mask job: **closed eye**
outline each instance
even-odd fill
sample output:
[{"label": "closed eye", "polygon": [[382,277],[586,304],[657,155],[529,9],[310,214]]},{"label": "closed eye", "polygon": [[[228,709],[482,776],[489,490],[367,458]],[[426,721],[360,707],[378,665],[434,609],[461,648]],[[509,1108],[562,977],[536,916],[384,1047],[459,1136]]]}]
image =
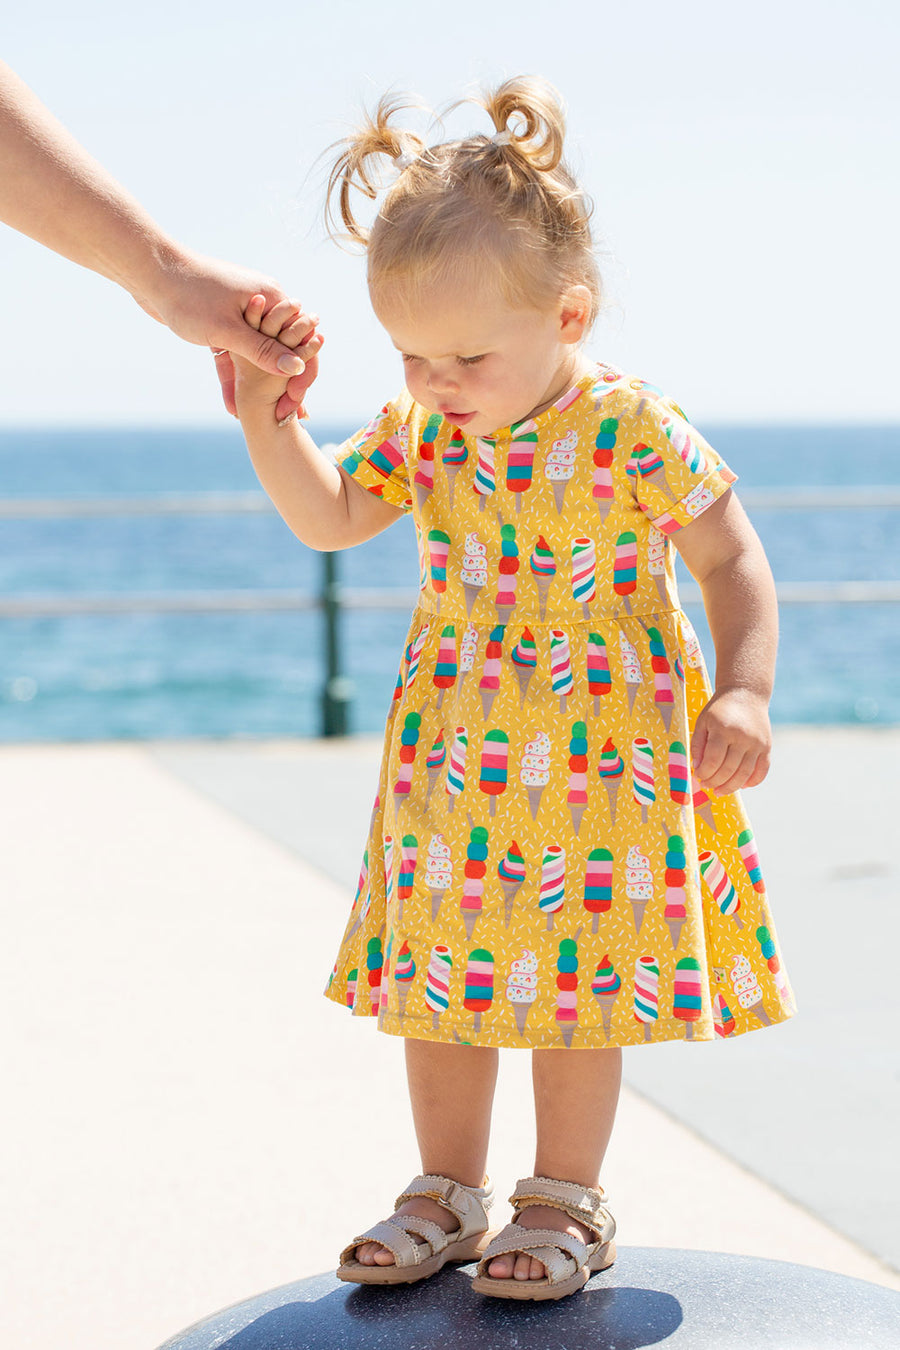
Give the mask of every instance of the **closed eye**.
[{"label": "closed eye", "polygon": [[457,356],[457,360],[460,365],[467,366],[472,366],[484,360],[484,354],[483,354],[465,358]]}]

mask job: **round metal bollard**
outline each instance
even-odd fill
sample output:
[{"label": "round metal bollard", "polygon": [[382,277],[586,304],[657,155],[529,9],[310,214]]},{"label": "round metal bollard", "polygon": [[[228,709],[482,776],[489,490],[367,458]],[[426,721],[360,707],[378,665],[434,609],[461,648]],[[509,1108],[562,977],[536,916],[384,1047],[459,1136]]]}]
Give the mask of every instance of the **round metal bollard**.
[{"label": "round metal bollard", "polygon": [[282,1286],[211,1316],[166,1342],[159,1350],[473,1350],[541,1350],[560,1345],[569,1350],[631,1350],[660,1345],[670,1350],[896,1350],[900,1343],[900,1293],[881,1286],[808,1267],[747,1257],[688,1250],[623,1248],[614,1267],[593,1277],[584,1291],[557,1302],[493,1300],[473,1293],[469,1283],[474,1266],[450,1268],[420,1284],[378,1287],[350,1285],[327,1273]]}]

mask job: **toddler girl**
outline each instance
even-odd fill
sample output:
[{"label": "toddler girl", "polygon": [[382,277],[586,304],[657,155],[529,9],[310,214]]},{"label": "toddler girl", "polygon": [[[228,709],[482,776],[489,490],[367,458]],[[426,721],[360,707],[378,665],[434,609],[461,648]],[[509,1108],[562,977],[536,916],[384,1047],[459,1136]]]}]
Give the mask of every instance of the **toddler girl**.
[{"label": "toddler girl", "polygon": [[[354,1239],[341,1256],[340,1277],[366,1283],[408,1282],[480,1255],[475,1288],[494,1297],[561,1298],[614,1259],[614,1225],[598,1181],[617,1103],[623,1045],[730,1037],[786,1019],[793,1011],[752,836],[736,790],[761,782],[768,767],[776,620],[773,584],[761,547],[730,487],[735,477],[659,388],[584,354],[600,295],[585,198],[562,161],[564,119],[555,93],[535,80],[514,79],[483,101],[494,132],[430,146],[394,124],[400,108],[387,102],[345,146],[329,183],[347,231],[367,246],[369,298],[403,361],[406,388],[328,462],[295,419],[279,427],[272,414],[285,385],[238,361],[237,405],[257,474],[288,524],[308,546],[328,551],[358,544],[412,511],[420,548],[420,591],[387,721],[384,755],[359,886],[326,994],[402,1038],[423,1172],[400,1195],[395,1215]],[[499,1047],[532,1048],[537,1137],[535,1175],[516,1184],[513,1222],[488,1244],[486,1155]],[[716,690],[711,692],[696,637],[676,598],[672,544],[700,584],[716,648]],[[296,348],[309,324],[256,300],[247,317],[264,332]],[[377,198],[376,162],[393,172],[370,233],[353,216],[352,188]]]}]

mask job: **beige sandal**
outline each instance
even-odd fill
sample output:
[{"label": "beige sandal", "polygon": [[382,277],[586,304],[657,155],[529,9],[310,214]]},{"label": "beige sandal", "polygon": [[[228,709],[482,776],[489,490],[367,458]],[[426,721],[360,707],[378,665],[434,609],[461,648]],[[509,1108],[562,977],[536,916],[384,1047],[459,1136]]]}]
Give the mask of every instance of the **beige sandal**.
[{"label": "beige sandal", "polygon": [[[410,1215],[394,1216],[377,1224],[351,1242],[341,1254],[337,1276],[344,1281],[375,1284],[411,1283],[433,1275],[449,1262],[465,1263],[479,1258],[490,1238],[487,1211],[495,1200],[491,1183],[482,1188],[468,1187],[442,1176],[419,1175],[396,1200],[396,1209],[416,1195],[433,1199],[457,1218],[458,1228],[447,1234],[435,1221]],[[359,1245],[370,1241],[376,1242],[390,1251],[394,1257],[394,1265],[365,1265],[354,1258]],[[420,1235],[425,1241],[419,1244],[411,1234]]]},{"label": "beige sandal", "polygon": [[[594,1272],[607,1268],[614,1262],[616,1253],[613,1239],[617,1226],[606,1205],[604,1193],[572,1183],[533,1177],[518,1182],[510,1201],[517,1214],[532,1205],[547,1205],[561,1210],[597,1234],[594,1243],[585,1243],[571,1234],[545,1229],[526,1229],[512,1222],[488,1244],[479,1263],[472,1289],[493,1297],[541,1300],[561,1298],[582,1288]],[[545,1265],[546,1277],[536,1280],[501,1279],[488,1275],[488,1267],[495,1257],[521,1251]]]}]

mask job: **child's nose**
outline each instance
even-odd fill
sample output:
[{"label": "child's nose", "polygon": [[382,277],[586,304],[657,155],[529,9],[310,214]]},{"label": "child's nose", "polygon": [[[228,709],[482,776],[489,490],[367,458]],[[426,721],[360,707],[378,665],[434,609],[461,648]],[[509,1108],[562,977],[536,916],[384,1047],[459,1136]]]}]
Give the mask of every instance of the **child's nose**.
[{"label": "child's nose", "polygon": [[436,394],[458,392],[459,386],[454,369],[449,367],[431,367],[428,376],[428,387]]}]

